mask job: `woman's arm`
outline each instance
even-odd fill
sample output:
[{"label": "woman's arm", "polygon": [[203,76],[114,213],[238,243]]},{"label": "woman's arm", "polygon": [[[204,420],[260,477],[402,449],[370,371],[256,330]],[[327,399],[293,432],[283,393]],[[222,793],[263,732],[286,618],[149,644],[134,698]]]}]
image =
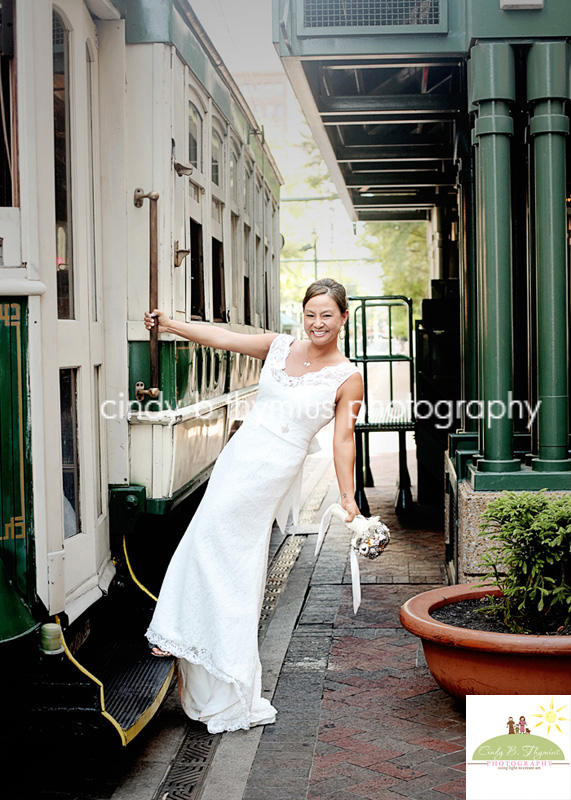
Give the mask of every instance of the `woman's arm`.
[{"label": "woman's arm", "polygon": [[334,462],[341,498],[341,505],[348,513],[347,521],[351,522],[360,512],[354,498],[354,472],[355,456],[354,427],[363,398],[363,382],[360,374],[356,373],[345,381],[338,391],[335,416],[335,425],[333,441]]},{"label": "woman's arm", "polygon": [[272,332],[261,334],[242,334],[217,326],[200,322],[190,323],[181,322],[170,319],[164,312],[155,309],[151,312],[145,312],[144,318],[145,326],[149,331],[155,324],[155,318],[158,322],[159,333],[164,332],[176,334],[191,341],[211,347],[245,354],[261,359],[265,359],[272,342],[278,334]]}]

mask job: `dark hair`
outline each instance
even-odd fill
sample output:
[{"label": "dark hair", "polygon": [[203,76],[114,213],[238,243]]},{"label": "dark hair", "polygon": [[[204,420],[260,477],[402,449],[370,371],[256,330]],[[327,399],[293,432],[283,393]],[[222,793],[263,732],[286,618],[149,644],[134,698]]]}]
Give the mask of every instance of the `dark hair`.
[{"label": "dark hair", "polygon": [[347,299],[345,287],[333,279],[329,278],[323,278],[314,282],[307,288],[302,305],[304,309],[309,300],[318,295],[327,294],[331,296],[337,304],[342,314],[347,310]]}]

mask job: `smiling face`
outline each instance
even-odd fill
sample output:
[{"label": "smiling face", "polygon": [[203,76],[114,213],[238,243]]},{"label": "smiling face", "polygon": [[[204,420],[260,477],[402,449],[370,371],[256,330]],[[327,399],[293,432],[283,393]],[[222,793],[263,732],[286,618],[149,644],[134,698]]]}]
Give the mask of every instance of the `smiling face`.
[{"label": "smiling face", "polygon": [[307,301],[304,310],[304,329],[312,344],[319,345],[336,341],[340,330],[348,316],[348,312],[342,314],[337,303],[330,294],[319,294]]}]

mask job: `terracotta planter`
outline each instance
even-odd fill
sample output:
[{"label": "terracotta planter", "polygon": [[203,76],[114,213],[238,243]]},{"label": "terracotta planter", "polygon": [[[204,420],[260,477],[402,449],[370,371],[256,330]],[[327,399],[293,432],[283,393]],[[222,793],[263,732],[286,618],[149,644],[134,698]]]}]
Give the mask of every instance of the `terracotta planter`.
[{"label": "terracotta planter", "polygon": [[428,666],[433,676],[440,686],[454,696],[463,697],[469,694],[571,694],[571,636],[521,635],[486,632],[452,626],[433,619],[429,613],[440,607],[467,599],[477,599],[487,594],[501,595],[501,590],[477,588],[470,584],[461,584],[428,591],[408,600],[401,608],[400,621],[406,629],[421,638]]}]

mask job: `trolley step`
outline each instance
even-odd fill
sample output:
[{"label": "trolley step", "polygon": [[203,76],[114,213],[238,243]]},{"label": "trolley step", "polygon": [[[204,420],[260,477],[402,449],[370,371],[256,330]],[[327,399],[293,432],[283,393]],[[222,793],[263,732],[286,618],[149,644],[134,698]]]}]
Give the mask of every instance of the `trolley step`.
[{"label": "trolley step", "polygon": [[152,655],[145,639],[140,637],[136,639],[125,639],[108,643],[102,642],[96,648],[94,643],[89,645],[89,651],[81,654],[81,666],[101,682],[104,702],[103,710],[114,720],[121,736],[130,741],[154,714],[168,689],[174,671],[174,657],[158,658]]},{"label": "trolley step", "polygon": [[41,729],[52,729],[73,726],[74,730],[85,732],[101,731],[114,737],[113,728],[119,734],[122,745],[127,745],[145,726],[159,709],[171,684],[174,673],[175,659],[171,657],[158,658],[152,655],[144,635],[150,616],[150,609],[140,610],[132,618],[106,613],[85,622],[86,641],[77,648],[74,643],[78,637],[77,629],[65,631],[63,636],[64,652],[54,655],[43,655],[37,668],[31,676],[29,698],[29,711]]}]

